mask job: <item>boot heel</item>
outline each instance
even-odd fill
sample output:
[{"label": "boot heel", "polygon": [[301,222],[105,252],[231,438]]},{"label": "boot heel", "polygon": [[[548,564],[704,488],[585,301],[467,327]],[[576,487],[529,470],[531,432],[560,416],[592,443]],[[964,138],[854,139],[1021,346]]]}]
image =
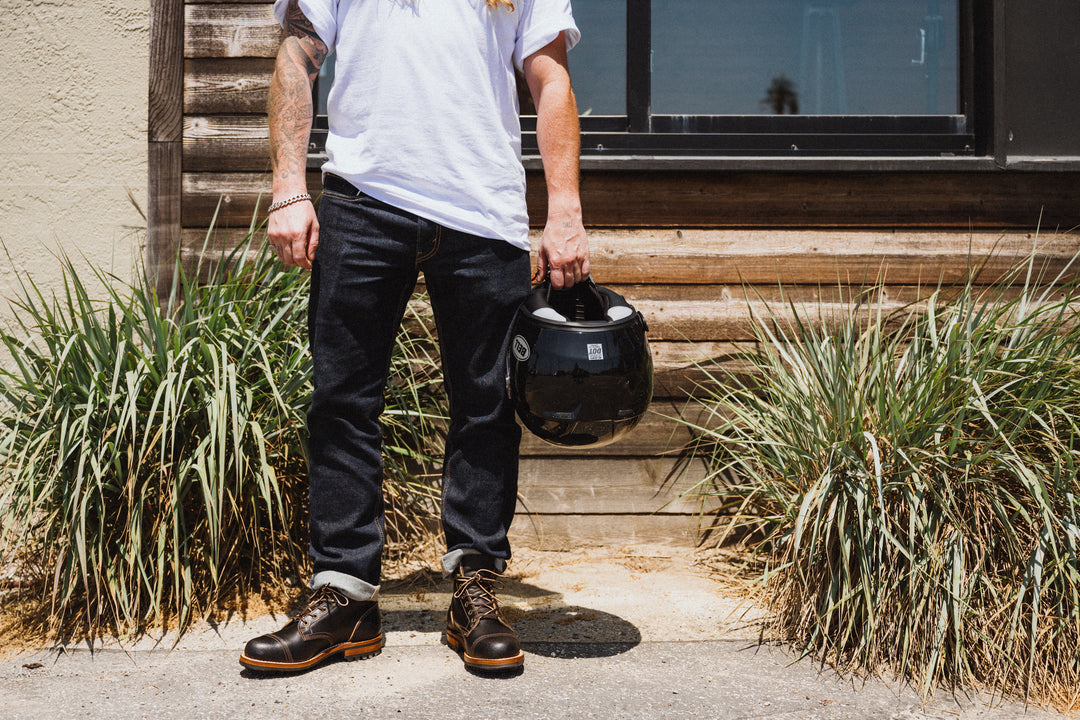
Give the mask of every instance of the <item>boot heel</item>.
[{"label": "boot heel", "polygon": [[459,652],[463,651],[464,645],[463,639],[459,635],[448,629],[445,634],[445,641],[448,647]]}]

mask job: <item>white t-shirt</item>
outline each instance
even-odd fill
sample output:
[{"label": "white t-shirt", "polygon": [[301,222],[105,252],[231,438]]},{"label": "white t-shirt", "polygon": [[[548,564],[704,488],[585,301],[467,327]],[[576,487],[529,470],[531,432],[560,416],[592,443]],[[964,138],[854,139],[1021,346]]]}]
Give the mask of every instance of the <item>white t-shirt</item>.
[{"label": "white t-shirt", "polygon": [[[339,175],[373,197],[456,230],[504,240],[524,249],[529,248],[516,83],[513,67],[521,68],[523,60],[565,32],[568,49],[580,39],[568,0],[515,0],[513,13],[501,5],[490,9],[485,0],[298,0],[301,9],[327,47],[336,51],[335,79],[328,98],[329,133],[326,146],[328,158],[322,170]],[[274,9],[279,21],[283,21],[288,0],[276,0]]]}]

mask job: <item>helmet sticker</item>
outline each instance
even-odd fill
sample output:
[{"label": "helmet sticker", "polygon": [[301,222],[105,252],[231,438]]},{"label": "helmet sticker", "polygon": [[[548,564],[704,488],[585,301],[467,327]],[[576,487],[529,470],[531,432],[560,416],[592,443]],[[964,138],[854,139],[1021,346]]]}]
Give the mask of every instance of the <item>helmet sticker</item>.
[{"label": "helmet sticker", "polygon": [[531,355],[529,345],[525,338],[521,335],[515,335],[512,341],[512,352],[514,356],[518,361],[523,362],[527,361]]},{"label": "helmet sticker", "polygon": [[604,360],[603,345],[599,343],[588,343],[587,346],[588,359],[592,361]]}]

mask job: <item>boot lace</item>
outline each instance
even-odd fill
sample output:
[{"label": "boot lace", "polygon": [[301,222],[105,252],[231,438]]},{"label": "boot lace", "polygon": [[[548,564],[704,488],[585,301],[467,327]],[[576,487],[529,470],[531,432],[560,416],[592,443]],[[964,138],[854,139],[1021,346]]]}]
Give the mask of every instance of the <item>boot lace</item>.
[{"label": "boot lace", "polygon": [[330,611],[334,605],[343,607],[349,604],[349,598],[326,585],[317,589],[295,618],[300,627],[305,627]]},{"label": "boot lace", "polygon": [[464,582],[454,591],[454,597],[462,601],[462,605],[470,621],[468,632],[475,628],[480,621],[486,618],[494,618],[503,623],[499,612],[498,601],[495,593],[504,586],[498,574],[485,569],[480,569],[465,578]]}]

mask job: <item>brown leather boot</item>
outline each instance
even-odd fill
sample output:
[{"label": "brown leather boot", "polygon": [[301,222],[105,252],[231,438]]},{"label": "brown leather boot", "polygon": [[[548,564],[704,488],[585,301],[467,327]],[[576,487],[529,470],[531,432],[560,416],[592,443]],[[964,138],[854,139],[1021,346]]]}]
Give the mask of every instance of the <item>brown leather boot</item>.
[{"label": "brown leather boot", "polygon": [[296,671],[308,669],[340,652],[348,660],[370,657],[379,653],[385,643],[377,601],[355,601],[329,586],[323,586],[315,592],[300,613],[279,631],[254,638],[248,642],[239,662],[253,671]]},{"label": "brown leather boot", "polygon": [[495,570],[495,561],[491,556],[465,555],[453,576],[454,591],[447,617],[446,643],[461,654],[466,667],[480,671],[500,671],[517,669],[523,667],[524,655],[515,632],[500,616],[495,591],[501,588],[500,576]]}]

